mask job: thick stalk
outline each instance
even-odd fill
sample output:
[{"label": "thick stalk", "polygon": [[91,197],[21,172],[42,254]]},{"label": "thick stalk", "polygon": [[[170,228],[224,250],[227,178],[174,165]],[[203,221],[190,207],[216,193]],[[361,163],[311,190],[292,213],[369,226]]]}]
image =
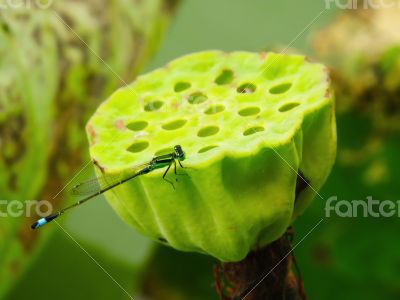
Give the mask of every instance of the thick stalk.
[{"label": "thick stalk", "polygon": [[271,244],[253,251],[242,261],[233,263],[221,263],[214,266],[214,274],[216,290],[222,300],[237,300],[241,299],[252,300],[277,300],[281,299],[290,300],[302,300],[306,299],[301,278],[297,279],[292,270],[293,265],[296,265],[291,245],[291,239],[293,235],[292,229],[288,229],[288,231],[278,240]]}]

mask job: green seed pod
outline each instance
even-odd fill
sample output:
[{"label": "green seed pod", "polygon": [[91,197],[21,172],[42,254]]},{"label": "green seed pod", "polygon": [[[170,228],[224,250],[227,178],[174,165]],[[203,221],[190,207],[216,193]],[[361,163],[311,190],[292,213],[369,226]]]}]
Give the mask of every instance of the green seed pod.
[{"label": "green seed pod", "polygon": [[[307,62],[303,56],[289,56],[270,53],[259,54],[240,52],[228,54],[214,51],[192,54],[173,61],[165,67],[138,78],[133,84],[117,91],[99,107],[87,125],[91,157],[96,163],[98,173],[111,174],[126,172],[136,164],[150,161],[153,156],[172,151],[173,145],[181,145],[186,154],[183,170],[178,168],[179,173],[185,172],[190,176],[179,176],[174,189],[162,179],[164,168],[124,183],[106,194],[107,200],[123,219],[143,234],[164,242],[179,250],[206,253],[224,261],[237,261],[243,259],[253,247],[270,243],[281,236],[294,218],[306,208],[329,174],[336,155],[336,135],[333,97],[327,72],[324,66]],[[303,175],[313,188],[299,182],[297,172]],[[175,179],[171,171],[167,176],[170,181]]]}]

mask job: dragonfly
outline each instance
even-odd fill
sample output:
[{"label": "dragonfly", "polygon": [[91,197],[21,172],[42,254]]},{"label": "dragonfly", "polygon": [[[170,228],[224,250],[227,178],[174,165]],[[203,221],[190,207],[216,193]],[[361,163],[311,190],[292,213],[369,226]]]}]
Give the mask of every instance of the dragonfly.
[{"label": "dragonfly", "polygon": [[31,225],[31,229],[37,229],[45,225],[59,217],[67,211],[84,203],[136,177],[147,174],[157,169],[166,168],[162,178],[171,184],[174,189],[174,185],[169,179],[165,178],[172,165],[174,165],[174,172],[177,176],[177,162],[181,168],[184,168],[181,162],[185,159],[185,153],[180,145],[176,145],[173,152],[166,154],[153,157],[150,162],[134,167],[129,173],[110,176],[105,175],[76,185],[72,189],[72,193],[76,195],[88,194],[88,196],[71,205],[56,212],[40,219]]}]

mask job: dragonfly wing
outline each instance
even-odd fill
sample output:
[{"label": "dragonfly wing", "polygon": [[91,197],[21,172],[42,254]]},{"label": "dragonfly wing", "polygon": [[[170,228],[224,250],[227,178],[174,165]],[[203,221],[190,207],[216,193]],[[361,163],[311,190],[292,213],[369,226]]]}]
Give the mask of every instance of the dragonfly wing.
[{"label": "dragonfly wing", "polygon": [[117,184],[127,178],[131,177],[147,166],[149,164],[142,164],[135,167],[126,172],[119,173],[113,174],[108,174],[97,177],[77,184],[73,186],[70,192],[73,196],[78,196],[94,194],[113,185]]},{"label": "dragonfly wing", "polygon": [[106,185],[106,182],[113,182],[112,178],[107,178],[110,176],[100,176],[102,177],[93,178],[89,180],[81,182],[73,186],[71,190],[71,194],[75,196],[94,194],[95,193],[102,189],[102,185]]}]

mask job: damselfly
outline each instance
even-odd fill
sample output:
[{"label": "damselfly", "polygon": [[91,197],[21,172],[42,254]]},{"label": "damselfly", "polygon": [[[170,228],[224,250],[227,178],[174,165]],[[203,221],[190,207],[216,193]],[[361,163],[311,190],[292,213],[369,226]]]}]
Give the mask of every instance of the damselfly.
[{"label": "damselfly", "polygon": [[88,196],[81,200],[61,210],[46,217],[40,219],[31,225],[32,230],[43,226],[57,218],[69,210],[84,203],[93,198],[104,193],[109,190],[139,176],[147,174],[154,170],[167,167],[163,175],[163,179],[170,183],[174,187],[173,183],[165,177],[173,164],[174,166],[174,171],[176,175],[177,161],[183,169],[181,162],[185,159],[185,153],[180,145],[176,145],[173,152],[164,155],[156,156],[149,162],[132,168],[128,173],[110,176],[104,176],[75,185],[72,190],[73,194],[81,195],[84,194],[88,194]]}]

